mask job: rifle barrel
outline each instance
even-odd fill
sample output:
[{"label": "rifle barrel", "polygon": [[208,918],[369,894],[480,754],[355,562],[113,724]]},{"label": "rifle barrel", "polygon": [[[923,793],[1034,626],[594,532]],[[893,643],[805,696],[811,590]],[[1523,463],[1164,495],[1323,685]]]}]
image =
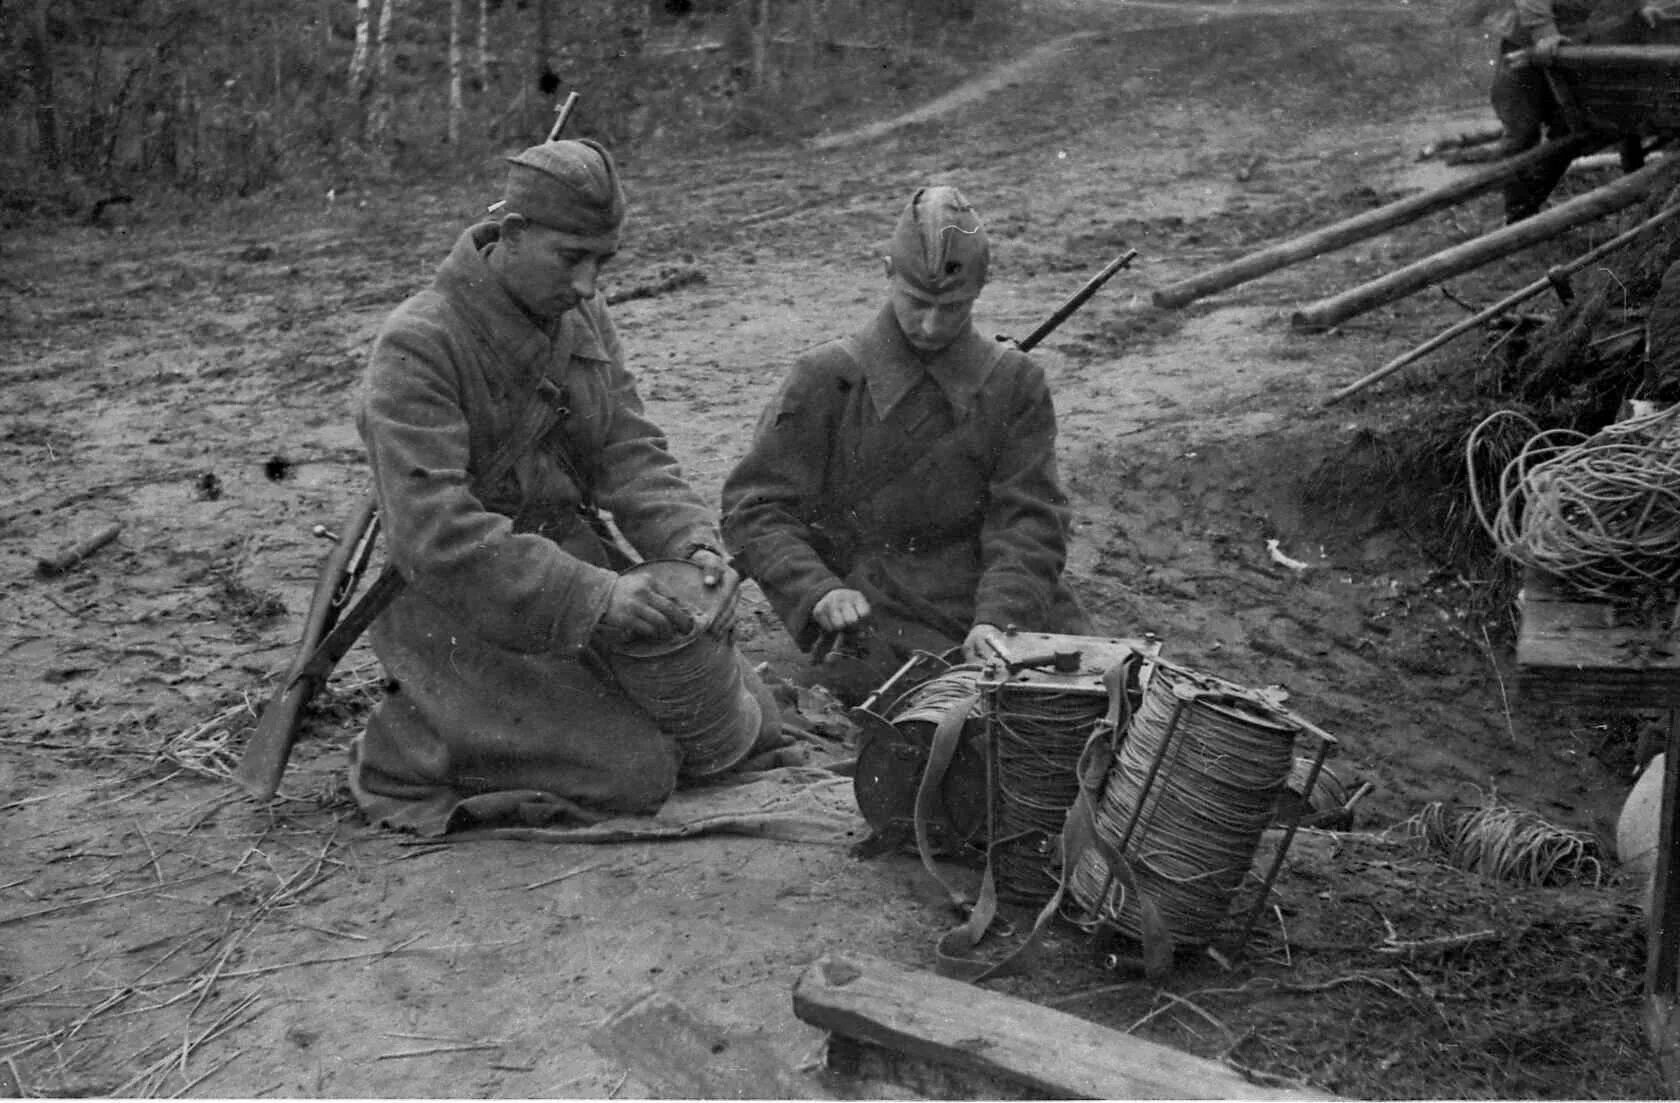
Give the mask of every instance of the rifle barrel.
[{"label": "rifle barrel", "polygon": [[1137,255],[1137,250],[1131,249],[1107,265],[1076,292],[1043,323],[1017,345],[1022,352],[1028,352],[1056,329],[1070,316],[1081,307],[1110,279],[1121,270],[1129,265]]},{"label": "rifle barrel", "polygon": [[579,98],[579,93],[575,90],[570,92],[563,103],[557,110],[557,117],[547,137],[547,141],[551,142],[557,140],[563,131],[568,120]]}]

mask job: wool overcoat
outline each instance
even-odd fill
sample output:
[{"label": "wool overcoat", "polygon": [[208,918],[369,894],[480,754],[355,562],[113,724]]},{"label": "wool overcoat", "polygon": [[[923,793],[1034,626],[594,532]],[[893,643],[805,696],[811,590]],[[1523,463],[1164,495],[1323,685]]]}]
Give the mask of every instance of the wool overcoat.
[{"label": "wool overcoat", "polygon": [[[660,430],[648,419],[601,295],[544,326],[504,291],[486,263],[499,231],[489,223],[464,232],[428,287],[395,309],[379,333],[359,398],[357,421],[372,467],[389,556],[409,583],[369,632],[388,679],[388,692],[352,749],[351,787],[372,820],[432,834],[478,816],[553,819],[555,811],[636,812],[656,808],[676,785],[680,755],[676,744],[604,674],[593,640],[616,575],[606,544],[578,513],[586,482],[632,546],[646,558],[686,558],[698,547],[723,547],[710,512],[683,477]],[[511,440],[515,463],[496,460]],[[499,467],[507,473],[491,486],[486,477]]]},{"label": "wool overcoat", "polygon": [[906,341],[889,304],[863,333],[819,347],[798,360],[759,420],[751,449],[727,478],[723,493],[723,534],[742,572],[756,581],[800,647],[810,647],[820,634],[811,610],[825,594],[842,587],[860,590],[872,605],[874,628],[901,658],[913,650],[943,651],[960,643],[975,623],[1078,635],[1089,631],[1085,614],[1062,578],[1071,511],[1057,475],[1055,411],[1043,372],[1027,355],[968,329],[949,347],[924,360]]}]

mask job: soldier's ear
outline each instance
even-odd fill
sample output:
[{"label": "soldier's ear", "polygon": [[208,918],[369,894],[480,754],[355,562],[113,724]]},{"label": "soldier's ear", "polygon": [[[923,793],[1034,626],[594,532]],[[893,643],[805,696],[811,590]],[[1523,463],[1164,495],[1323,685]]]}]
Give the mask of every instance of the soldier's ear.
[{"label": "soldier's ear", "polygon": [[883,257],[884,273],[889,280],[894,276],[895,270],[893,261],[890,256]]}]

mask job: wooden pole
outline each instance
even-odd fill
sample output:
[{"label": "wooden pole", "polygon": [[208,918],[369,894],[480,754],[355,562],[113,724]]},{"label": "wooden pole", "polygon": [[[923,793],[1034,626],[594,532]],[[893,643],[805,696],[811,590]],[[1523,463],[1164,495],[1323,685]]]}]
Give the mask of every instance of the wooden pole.
[{"label": "wooden pole", "polygon": [[1394,272],[1296,311],[1290,320],[1296,330],[1317,331],[1327,329],[1357,315],[1405,297],[1425,287],[1549,239],[1564,231],[1623,209],[1645,196],[1662,176],[1673,174],[1674,162],[1663,160],[1537,215],[1421,259]]},{"label": "wooden pole", "polygon": [[1549,269],[1546,275],[1446,330],[1326,398],[1322,405],[1330,406],[1368,387],[1467,332],[1480,326],[1526,300],[1558,286],[1558,282],[1627,245],[1658,226],[1680,214],[1680,203],[1663,211],[1569,262]]},{"label": "wooden pole", "polygon": [[1156,290],[1151,297],[1155,307],[1176,309],[1198,299],[1287,266],[1403,225],[1491,190],[1548,157],[1582,153],[1605,140],[1580,135],[1558,139],[1465,176],[1439,188],[1388,204],[1284,242],[1275,244],[1218,267]]},{"label": "wooden pole", "polygon": [[101,549],[120,534],[122,527],[121,522],[112,522],[97,533],[60,552],[38,559],[35,573],[40,577],[54,577],[66,573]]}]

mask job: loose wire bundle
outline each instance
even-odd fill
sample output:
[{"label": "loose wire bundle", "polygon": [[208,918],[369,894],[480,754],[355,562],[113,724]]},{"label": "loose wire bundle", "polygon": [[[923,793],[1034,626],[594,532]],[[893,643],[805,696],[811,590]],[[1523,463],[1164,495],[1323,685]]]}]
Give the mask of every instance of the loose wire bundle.
[{"label": "loose wire bundle", "polygon": [[[1479,521],[1502,553],[1519,563],[1553,574],[1583,595],[1615,599],[1668,590],[1680,581],[1680,405],[1615,423],[1590,436],[1568,429],[1539,430],[1533,422],[1513,410],[1495,412],[1472,429],[1465,445],[1472,499]],[[1532,433],[1517,455],[1506,463],[1499,477],[1497,510],[1490,516],[1484,504],[1475,468],[1485,437],[1514,418]]]},{"label": "loose wire bundle", "polygon": [[1402,825],[1409,835],[1421,839],[1448,858],[1455,867],[1495,879],[1535,886],[1554,886],[1581,883],[1600,884],[1604,874],[1600,845],[1592,834],[1556,826],[1535,812],[1505,805],[1490,797],[1484,804],[1469,810],[1454,810],[1440,802],[1431,802]]},{"label": "loose wire bundle", "polygon": [[[1098,838],[1133,867],[1137,892],[1149,897],[1174,939],[1183,945],[1209,942],[1253,862],[1256,846],[1294,764],[1293,741],[1299,729],[1257,696],[1223,682],[1158,662],[1111,769],[1094,819]],[[1110,923],[1125,935],[1143,938],[1139,901],[1127,898],[1095,847],[1075,859],[1068,887],[1092,920]]]}]

